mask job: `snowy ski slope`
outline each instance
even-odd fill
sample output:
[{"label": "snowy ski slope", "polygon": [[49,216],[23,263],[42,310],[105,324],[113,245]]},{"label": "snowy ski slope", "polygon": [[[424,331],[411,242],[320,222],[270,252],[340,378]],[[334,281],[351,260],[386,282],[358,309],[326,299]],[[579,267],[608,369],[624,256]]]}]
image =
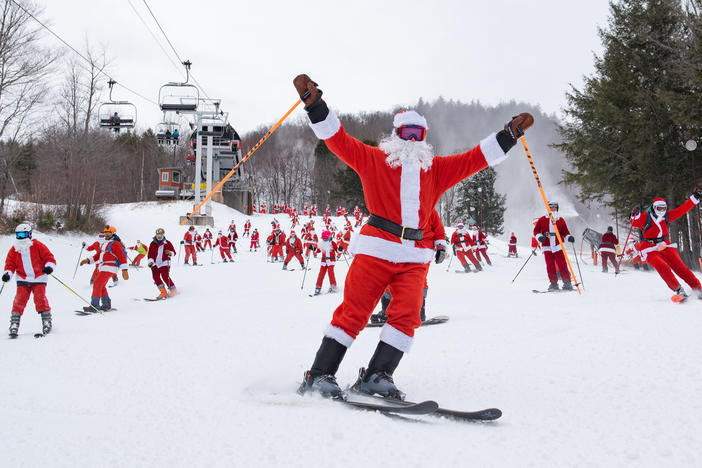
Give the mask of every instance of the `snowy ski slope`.
[{"label": "snowy ski slope", "polygon": [[[267,264],[264,252],[249,253],[247,239],[239,241],[238,261],[233,264],[210,263],[210,252],[199,257],[204,267],[176,266],[171,273],[181,295],[167,301],[151,303],[140,300],[158,294],[146,269],[130,269],[130,280],[108,290],[118,311],[80,318],[71,312],[84,304],[56,281],[49,282],[48,295],[54,313],[54,331],[44,339],[33,338],[41,323],[30,302],[24,315],[18,340],[0,339],[0,466],[182,467],[354,467],[523,466],[534,467],[601,466],[683,467],[702,466],[702,300],[676,305],[658,274],[627,270],[618,278],[581,263],[586,287],[583,293],[533,294],[531,289],[545,289],[547,282],[542,256],[534,257],[514,284],[509,283],[529,252],[525,247],[517,260],[505,258],[507,245],[494,239],[489,250],[494,266],[479,274],[454,274],[458,261],[430,266],[427,316],[450,315],[449,323],[418,329],[413,348],[396,371],[395,380],[412,400],[434,399],[447,407],[458,409],[502,408],[504,416],[493,424],[468,424],[432,418],[418,425],[351,409],[312,396],[300,397],[294,393],[305,369],[309,366],[341,293],[310,298],[319,265],[314,259],[302,291],[302,271],[282,272],[280,264]],[[129,246],[137,239],[147,243],[158,226],[176,246],[185,230],[176,221],[190,207],[188,203],[115,205],[106,216]],[[56,275],[88,299],[90,267],[82,267],[71,281],[83,236],[34,234],[58,256]],[[349,350],[337,376],[342,386],[351,384],[374,350],[380,329],[367,329]],[[240,236],[246,216],[217,204],[213,214],[220,230],[235,218]],[[13,280],[0,296],[5,331],[16,286]],[[250,217],[265,240],[273,215],[257,215]],[[337,263],[337,276],[341,285],[348,268],[343,260]],[[5,235],[0,241],[3,258],[12,239]],[[278,216],[288,232],[288,216]]]}]

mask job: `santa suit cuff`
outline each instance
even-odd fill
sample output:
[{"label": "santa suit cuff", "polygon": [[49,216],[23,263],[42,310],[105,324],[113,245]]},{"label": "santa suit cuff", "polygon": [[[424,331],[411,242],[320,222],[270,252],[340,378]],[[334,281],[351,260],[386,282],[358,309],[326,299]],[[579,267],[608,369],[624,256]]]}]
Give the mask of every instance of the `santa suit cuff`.
[{"label": "santa suit cuff", "polygon": [[122,263],[119,268],[122,270],[128,270],[128,264],[126,263]]},{"label": "santa suit cuff", "polygon": [[57,269],[56,268],[56,264],[52,262],[49,262],[45,264],[45,268],[48,267],[49,267],[53,270]]},{"label": "santa suit cuff", "polygon": [[700,203],[700,200],[697,199],[694,194],[690,196],[690,200],[696,205]]},{"label": "santa suit cuff", "polygon": [[448,248],[448,243],[444,240],[440,240],[442,239],[434,241],[434,244],[435,248],[440,247],[438,246],[443,246],[443,248],[447,250]]},{"label": "santa suit cuff", "polygon": [[324,336],[333,339],[347,348],[348,348],[354,343],[354,338],[348,334],[342,329],[333,325],[329,324],[326,328],[324,332]]},{"label": "santa suit cuff", "polygon": [[339,130],[341,126],[340,122],[338,118],[332,109],[329,109],[329,113],[325,119],[317,123],[310,123],[310,126],[317,137],[322,140],[325,140],[335,135]]},{"label": "santa suit cuff", "polygon": [[89,263],[90,264],[94,264],[96,262],[94,258],[92,257],[88,257]]},{"label": "santa suit cuff", "polygon": [[507,159],[507,154],[502,149],[497,140],[496,133],[493,133],[480,142],[480,148],[482,153],[485,158],[488,165],[493,166],[498,164]]},{"label": "santa suit cuff", "polygon": [[403,333],[387,323],[384,324],[382,328],[380,336],[380,340],[388,344],[405,353],[409,351],[413,342],[413,338]]}]

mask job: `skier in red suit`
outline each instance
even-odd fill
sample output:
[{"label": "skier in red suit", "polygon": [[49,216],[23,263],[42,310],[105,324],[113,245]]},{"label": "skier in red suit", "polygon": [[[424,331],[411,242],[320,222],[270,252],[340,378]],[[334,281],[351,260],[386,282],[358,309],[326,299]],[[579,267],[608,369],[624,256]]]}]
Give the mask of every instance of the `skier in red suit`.
[{"label": "skier in red suit", "polygon": [[482,271],[482,267],[480,263],[473,253],[476,248],[471,236],[467,231],[464,224],[461,222],[457,222],[456,229],[452,235],[450,243],[452,244],[454,256],[456,256],[466,272],[471,272],[468,262],[469,261],[474,265],[477,271]]},{"label": "skier in red suit", "polygon": [[233,261],[230,251],[229,241],[227,236],[222,235],[221,231],[218,232],[218,237],[215,243],[215,247],[219,246],[219,251],[223,262],[225,263]]},{"label": "skier in red suit", "polygon": [[682,261],[677,251],[677,245],[670,242],[668,224],[683,216],[702,200],[702,189],[695,189],[692,195],[679,207],[669,210],[664,199],[655,197],[651,206],[642,214],[638,204],[633,210],[631,214],[632,227],[642,229],[642,238],[638,249],[641,254],[642,260],[653,266],[668,286],[678,297],[687,298],[687,294],[674,274],[676,274],[686,282],[697,295],[702,300],[702,287],[700,282],[694,274]]},{"label": "skier in red suit", "polygon": [[282,269],[287,271],[287,266],[289,262],[293,257],[297,258],[300,263],[302,269],[306,268],[305,267],[304,259],[302,255],[303,251],[302,241],[297,237],[295,231],[291,231],[290,235],[285,243],[286,251],[287,254],[284,261]]},{"label": "skier in red suit", "polygon": [[206,250],[207,248],[212,249],[212,232],[208,229],[210,228],[206,228],[205,232],[203,234],[203,246]]},{"label": "skier in red suit", "polygon": [[149,247],[147,257],[147,264],[151,269],[154,282],[160,293],[157,299],[164,299],[174,296],[177,292],[175,285],[170,277],[170,266],[171,258],[177,254],[172,243],[165,238],[165,232],[162,228],[158,228]]},{"label": "skier in red suit", "polygon": [[244,224],[244,231],[242,235],[242,237],[245,237],[250,236],[251,223],[249,219],[248,218]]},{"label": "skier in red suit", "polygon": [[437,254],[430,226],[431,215],[443,192],[473,174],[506,159],[506,153],[534,120],[528,113],[515,117],[500,132],[489,135],[476,147],[461,154],[435,158],[431,147],[425,140],[427,121],[415,111],[399,112],[393,120],[393,132],[376,147],[367,145],[347,134],[333,110],[329,109],[315,83],[305,74],[294,79],[295,87],[306,106],[312,129],[331,151],[358,174],[363,185],[365,204],[371,214],[367,222],[353,240],[348,250],[355,255],[346,277],[343,302],[335,311],[310,370],[305,373],[299,392],[313,390],[327,396],[342,396],[343,392],[336,382],[335,374],[348,348],[363,329],[385,289],[391,286],[394,297],[375,352],[366,369],[362,369],[355,387],[358,391],[402,399],[404,395],[394,384],[392,376],[404,353],[409,351],[415,330],[421,323],[418,312],[422,303],[422,290],[430,262]]},{"label": "skier in red suit", "polygon": [[202,243],[202,237],[198,232],[196,229],[193,236],[195,247],[197,252],[204,252],[204,249]]},{"label": "skier in red suit", "polygon": [[189,260],[192,256],[193,265],[197,265],[197,258],[196,251],[194,243],[194,239],[195,227],[191,225],[188,230],[185,234],[183,239],[180,243],[184,245],[185,251],[185,258],[184,263],[189,265]]},{"label": "skier in red suit", "polygon": [[257,251],[259,247],[259,234],[256,228],[254,228],[253,232],[250,237],[250,251]]},{"label": "skier in red suit", "polygon": [[7,255],[2,280],[4,284],[11,280],[12,275],[16,275],[17,288],[11,311],[9,332],[12,339],[17,337],[20,320],[30,296],[33,295],[36,312],[41,316],[43,333],[47,334],[51,331],[52,325],[51,307],[46,296],[46,288],[48,277],[56,267],[56,260],[48,247],[36,239],[32,239],[32,228],[28,224],[22,223],[15,227],[15,240]]},{"label": "skier in red suit", "polygon": [[488,265],[492,265],[490,259],[487,254],[487,248],[488,242],[485,234],[481,231],[477,225],[474,225],[471,230],[470,234],[475,245],[475,256],[479,261],[482,254],[482,256]]},{"label": "skier in red suit", "polygon": [[83,306],[85,312],[94,312],[97,310],[111,310],[111,301],[106,288],[107,281],[121,269],[124,281],[129,279],[126,253],[122,244],[117,238],[116,233],[116,229],[112,226],[106,226],[104,231],[106,242],[103,247],[102,251],[91,257],[81,260],[80,265],[100,262],[99,271],[94,283],[91,298],[91,306]]},{"label": "skier in red suit", "polygon": [[279,228],[275,228],[267,240],[270,247],[271,262],[275,262],[279,260],[283,261],[283,247],[285,244],[285,235]]},{"label": "skier in red suit", "polygon": [[234,253],[238,253],[236,246],[236,242],[238,239],[238,235],[235,228],[230,226],[229,231],[227,238],[230,249],[232,249]]},{"label": "skier in red suit", "polygon": [[599,251],[601,255],[602,265],[602,272],[608,272],[608,260],[611,262],[615,269],[615,273],[619,273],[618,264],[616,260],[616,245],[618,245],[618,239],[613,232],[613,227],[609,226],[606,233],[602,235],[600,248]]},{"label": "skier in red suit", "polygon": [[305,257],[309,258],[311,252],[315,258],[317,257],[318,249],[318,243],[319,239],[313,228],[303,235],[305,251]]},{"label": "skier in red suit", "polygon": [[[536,222],[533,233],[541,244],[547,270],[548,277],[550,282],[548,290],[558,290],[558,272],[561,276],[563,290],[572,290],[571,277],[567,265],[564,253],[556,236],[554,227],[552,225],[548,215],[542,217]],[[556,225],[563,241],[574,243],[574,238],[569,231],[566,222],[558,213],[558,203],[554,202],[549,202],[549,206],[556,221]]]},{"label": "skier in red suit", "polygon": [[320,270],[316,282],[314,295],[320,295],[321,289],[325,275],[328,274],[330,286],[328,292],[332,293],[337,291],[337,285],[334,270],[337,257],[337,252],[339,248],[333,240],[332,232],[326,230],[321,233],[322,240],[318,245],[321,256]]},{"label": "skier in red suit", "polygon": [[518,257],[517,248],[517,239],[513,231],[510,236],[509,242],[508,245],[508,257]]}]

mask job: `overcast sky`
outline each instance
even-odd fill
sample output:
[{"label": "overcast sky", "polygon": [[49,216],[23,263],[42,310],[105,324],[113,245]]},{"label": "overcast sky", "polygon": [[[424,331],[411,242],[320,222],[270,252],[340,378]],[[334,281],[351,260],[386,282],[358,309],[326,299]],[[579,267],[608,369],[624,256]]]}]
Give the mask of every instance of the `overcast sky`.
[{"label": "overcast sky", "polygon": [[[220,98],[233,126],[242,133],[277,121],[297,100],[292,80],[298,73],[306,73],[321,85],[328,103],[341,112],[387,110],[396,105],[411,105],[421,97],[430,100],[439,96],[465,101],[478,100],[489,105],[511,100],[521,100],[540,105],[546,112],[560,114],[570,82],[580,87],[583,76],[593,72],[593,55],[602,51],[596,28],[606,25],[608,10],[607,0],[469,1],[447,0],[386,2],[381,0],[301,2],[277,0],[260,1],[214,0],[146,0],[182,59],[191,59],[193,75],[211,98]],[[112,62],[109,73],[118,81],[156,102],[159,88],[164,82],[181,80],[185,75],[168,60],[130,5],[130,1],[177,64],[177,61],[141,0],[37,0],[55,32],[78,49],[87,37],[94,46],[105,45]],[[140,128],[152,127],[162,118],[157,106],[116,87],[114,98],[129,100],[138,106]]]}]

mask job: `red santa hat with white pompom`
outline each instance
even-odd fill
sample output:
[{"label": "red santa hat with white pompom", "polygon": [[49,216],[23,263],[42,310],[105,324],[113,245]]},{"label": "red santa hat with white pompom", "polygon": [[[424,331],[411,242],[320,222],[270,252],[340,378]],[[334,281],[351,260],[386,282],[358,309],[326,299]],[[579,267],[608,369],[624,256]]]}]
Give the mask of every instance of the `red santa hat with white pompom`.
[{"label": "red santa hat with white pompom", "polygon": [[416,125],[428,129],[428,126],[425,118],[415,111],[413,110],[401,110],[394,116],[393,123],[394,128],[399,128],[403,126],[410,125]]}]

